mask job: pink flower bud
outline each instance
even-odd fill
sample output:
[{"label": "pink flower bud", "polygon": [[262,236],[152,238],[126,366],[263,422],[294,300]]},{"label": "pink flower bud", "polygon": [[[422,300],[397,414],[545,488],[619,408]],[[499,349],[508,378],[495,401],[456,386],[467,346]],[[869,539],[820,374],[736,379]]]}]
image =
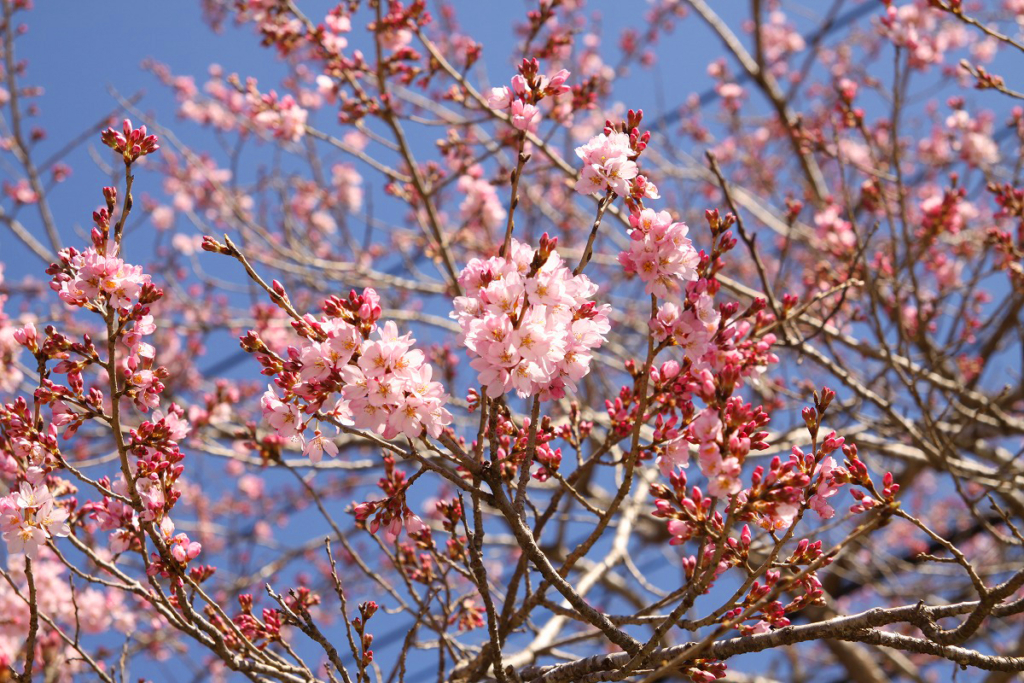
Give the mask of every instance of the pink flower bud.
[{"label": "pink flower bud", "polygon": [[521,96],[525,95],[529,89],[526,79],[521,75],[517,74],[511,78],[512,87],[516,95]]},{"label": "pink flower bud", "polygon": [[187,562],[187,557],[186,550],[179,544],[175,544],[171,547],[170,552],[173,558],[178,562],[183,564]]}]

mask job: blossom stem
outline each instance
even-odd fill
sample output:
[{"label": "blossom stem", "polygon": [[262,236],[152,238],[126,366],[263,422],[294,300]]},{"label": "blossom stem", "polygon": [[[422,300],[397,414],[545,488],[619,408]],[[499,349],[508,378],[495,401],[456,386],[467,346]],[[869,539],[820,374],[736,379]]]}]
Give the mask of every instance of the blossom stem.
[{"label": "blossom stem", "polygon": [[38,629],[38,605],[36,588],[32,568],[32,559],[25,556],[25,571],[29,592],[29,599],[30,619],[28,636],[26,644],[25,667],[21,679],[25,683],[31,683],[34,664],[35,646]]},{"label": "blossom stem", "polygon": [[579,275],[590,261],[593,254],[593,245],[604,215],[616,195],[612,190],[608,190],[604,198],[599,202],[596,216],[586,245],[580,261],[572,275]]},{"label": "blossom stem", "polygon": [[518,136],[517,166],[513,171],[511,177],[511,193],[506,230],[502,248],[500,255],[508,257],[510,252],[511,242],[514,229],[514,214],[519,202],[519,196],[518,191],[519,183],[525,163],[529,160],[530,155],[524,153],[525,141],[526,135],[525,131],[521,131]]}]

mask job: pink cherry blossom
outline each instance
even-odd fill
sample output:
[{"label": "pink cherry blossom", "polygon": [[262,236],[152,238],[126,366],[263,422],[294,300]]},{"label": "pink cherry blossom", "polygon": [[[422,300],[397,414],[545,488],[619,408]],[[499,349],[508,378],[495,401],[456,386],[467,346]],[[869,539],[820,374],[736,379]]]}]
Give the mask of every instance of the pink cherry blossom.
[{"label": "pink cherry blossom", "polygon": [[679,294],[684,283],[697,279],[696,269],[699,262],[699,255],[687,237],[688,227],[683,223],[673,222],[667,211],[657,212],[651,209],[645,209],[641,212],[630,216],[630,223],[633,227],[629,251],[620,252],[619,259],[627,273],[636,273],[645,284],[645,293],[663,297]]},{"label": "pink cherry blossom", "polygon": [[468,294],[455,298],[452,316],[462,328],[461,341],[471,353],[471,367],[478,371],[477,379],[492,399],[514,389],[522,397],[541,394],[543,398],[557,398],[588,373],[593,350],[601,346],[610,327],[605,307],[596,307],[591,299],[598,289],[584,274],[573,276],[551,245],[546,259],[538,269],[528,268],[536,251],[513,238],[509,257],[493,257],[485,261],[473,259],[460,274],[460,282]]},{"label": "pink cherry blossom", "polygon": [[587,144],[576,148],[575,152],[584,164],[581,177],[576,184],[576,191],[582,194],[593,194],[609,190],[623,196],[629,195],[629,182],[638,176],[638,166],[630,157],[633,153],[630,147],[629,138],[625,133],[615,132],[610,134],[600,134],[591,139]]},{"label": "pink cherry blossom", "polygon": [[540,111],[533,105],[526,103],[523,100],[517,99],[511,103],[511,121],[513,126],[518,129],[524,131],[528,130],[532,127],[534,120]]},{"label": "pink cherry blossom", "polygon": [[303,450],[303,454],[310,458],[312,462],[316,463],[320,462],[324,453],[333,457],[338,455],[338,448],[334,441],[324,436],[321,431],[318,429],[314,431],[314,436],[306,444]]},{"label": "pink cherry blossom", "polygon": [[513,95],[511,90],[506,86],[497,87],[491,88],[488,98],[488,105],[494,109],[503,110],[511,106]]}]

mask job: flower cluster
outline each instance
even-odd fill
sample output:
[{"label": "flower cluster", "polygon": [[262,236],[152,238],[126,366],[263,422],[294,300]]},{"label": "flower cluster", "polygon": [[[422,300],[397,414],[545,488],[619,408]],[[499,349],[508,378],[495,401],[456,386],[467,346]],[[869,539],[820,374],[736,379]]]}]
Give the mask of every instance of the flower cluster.
[{"label": "flower cluster", "polygon": [[640,174],[636,161],[648,145],[651,135],[649,131],[641,133],[639,127],[643,119],[643,110],[628,110],[626,121],[615,125],[606,120],[603,132],[590,139],[586,144],[576,148],[575,153],[583,162],[582,173],[575,186],[576,192],[587,195],[603,192],[612,192],[627,199],[627,204],[631,211],[641,205],[644,198],[656,199],[660,197],[656,186],[647,176]]},{"label": "flower cluster", "polygon": [[951,151],[959,153],[960,158],[970,166],[988,169],[1000,160],[999,144],[992,137],[993,123],[990,116],[972,117],[955,99],[952,104],[957,105],[953,113],[947,117],[945,124],[950,136]]},{"label": "flower cluster", "polygon": [[42,484],[35,486],[23,480],[19,492],[0,498],[0,526],[9,553],[24,553],[28,557],[34,559],[38,556],[40,546],[53,537],[67,537],[70,533],[70,528],[67,522],[69,515],[66,509],[57,504],[48,488]]},{"label": "flower cluster", "polygon": [[[52,264],[47,271],[52,277],[50,287],[69,305],[100,311],[108,307],[115,309],[117,322],[124,333],[119,337],[118,346],[124,352],[116,359],[119,372],[125,379],[125,392],[143,412],[157,407],[164,388],[162,382],[168,375],[166,368],[155,366],[155,347],[143,340],[157,330],[149,307],[163,296],[163,291],[153,285],[141,267],[128,264],[116,256],[119,248],[114,241],[106,239],[109,229],[109,213],[103,210],[93,215],[99,225],[93,231],[93,246],[81,252],[69,247],[60,253],[60,263]],[[84,365],[97,362],[98,358],[92,344],[78,345],[69,343],[68,349],[82,356],[82,361],[71,362],[65,350],[55,358],[65,359],[54,368],[58,373],[67,374],[73,390],[81,394],[81,371]],[[37,335],[32,325],[21,331],[26,346],[33,347]],[[62,404],[56,402],[54,410],[66,416],[65,424],[72,422],[75,415]],[[55,393],[62,394],[61,387],[51,387]]]},{"label": "flower cluster", "polygon": [[[120,553],[137,544],[137,537],[139,516],[127,501],[129,495],[128,486],[123,476],[117,476],[113,482],[101,480],[103,484],[108,485],[111,492],[118,495],[119,499],[105,496],[99,501],[89,501],[83,507],[83,511],[92,520],[96,521],[100,530],[110,532],[108,539],[110,550],[115,553]],[[140,497],[147,496],[143,500],[153,501],[152,489],[144,484],[138,487]]]},{"label": "flower cluster", "polygon": [[960,22],[943,20],[942,12],[924,0],[916,0],[898,6],[888,3],[884,14],[878,21],[878,31],[896,46],[904,48],[908,51],[910,65],[916,69],[923,70],[932,65],[942,64],[945,59],[945,53],[953,51],[966,45],[973,37]]},{"label": "flower cluster", "polygon": [[[270,374],[279,374],[277,384],[286,391],[282,398],[271,386],[261,400],[264,419],[283,438],[300,438],[309,420],[302,416],[323,413],[360,429],[368,429],[387,438],[403,435],[413,439],[425,433],[436,438],[452,418],[445,406],[448,398],[441,384],[433,379],[433,367],[425,361],[425,353],[415,348],[411,333],[400,335],[394,321],[376,325],[381,312],[376,291],[367,288],[361,296],[352,291],[347,302],[333,298],[324,305],[327,315],[318,320],[309,315],[294,326],[305,337],[299,347],[288,347],[288,361],[277,357],[253,331],[243,338],[243,347],[258,354]],[[317,462],[326,450],[331,456],[337,453],[337,447],[318,430],[305,448],[305,453]]]},{"label": "flower cluster", "polygon": [[569,92],[571,88],[565,84],[570,74],[567,70],[562,69],[550,76],[539,75],[539,65],[536,59],[532,60],[524,59],[519,69],[520,73],[511,79],[511,89],[507,86],[492,88],[488,98],[488,106],[496,110],[509,110],[510,121],[515,128],[525,132],[535,126],[535,120],[540,113],[537,105],[542,99]]},{"label": "flower cluster", "polygon": [[400,433],[411,438],[417,437],[424,431],[436,439],[452,417],[444,407],[447,397],[440,382],[432,381],[433,367],[427,363],[423,352],[412,348],[414,341],[410,333],[399,336],[396,324],[389,320],[383,327],[375,330],[377,339],[365,340],[359,348],[359,360],[340,369],[344,383],[343,396],[349,403],[349,410],[356,427],[369,429],[390,438]]},{"label": "flower cluster", "polygon": [[674,344],[683,350],[686,358],[696,366],[711,348],[711,344],[721,320],[721,313],[714,305],[714,300],[707,290],[707,280],[698,280],[687,284],[687,299],[680,305],[672,301],[668,301],[660,305],[656,315],[649,323],[657,341],[664,341],[671,338]]},{"label": "flower cluster", "polygon": [[249,117],[257,128],[269,132],[275,137],[294,142],[298,141],[305,135],[308,111],[299,105],[293,96],[289,95],[279,98],[276,92],[272,91],[268,94],[261,94],[255,91],[254,84],[247,95],[247,102],[249,106]]},{"label": "flower cluster", "polygon": [[19,204],[33,204],[39,202],[39,195],[25,178],[12,185],[5,181],[3,187],[5,194]]},{"label": "flower cluster", "polygon": [[56,272],[50,287],[58,292],[61,299],[71,305],[85,307],[91,301],[101,298],[120,310],[128,309],[140,296],[143,286],[150,282],[149,276],[144,274],[141,267],[128,264],[118,257],[115,249],[108,254],[102,253],[93,246],[81,252],[71,247],[61,252],[60,257],[69,272]]},{"label": "flower cluster", "polygon": [[576,148],[575,153],[584,163],[581,176],[575,187],[577,192],[587,195],[610,190],[621,196],[630,195],[629,182],[637,177],[640,168],[631,158],[633,154],[628,134],[620,132],[612,132],[608,134],[603,133],[594,137],[584,145]]},{"label": "flower cluster", "polygon": [[566,388],[575,391],[577,382],[589,372],[593,349],[601,347],[610,328],[607,314],[609,306],[597,306],[591,299],[599,288],[585,276],[572,274],[554,250],[558,239],[549,240],[545,233],[538,251],[512,238],[509,255],[470,260],[458,279],[467,295],[454,298],[451,317],[457,320],[462,330],[459,341],[468,348],[473,358],[470,366],[478,372],[478,379],[489,397],[496,398],[513,389],[522,397],[538,395],[544,400],[563,397]]},{"label": "flower cluster", "polygon": [[[788,19],[784,12],[774,9],[767,14],[767,21],[761,25],[762,38],[765,54],[765,61],[775,76],[780,77],[784,76],[788,70],[789,65],[786,57],[806,49],[806,41],[794,25]],[[749,24],[746,28],[752,28]]]},{"label": "flower cluster", "polygon": [[683,282],[696,280],[700,256],[687,237],[688,227],[685,223],[674,222],[667,211],[656,212],[652,209],[644,209],[640,212],[632,214],[629,220],[632,227],[630,249],[620,253],[619,260],[627,273],[636,273],[645,284],[645,292],[662,298],[679,294]]},{"label": "flower cluster", "polygon": [[[835,495],[844,481],[845,470],[837,466],[835,459],[830,456],[823,459],[815,468],[812,475],[812,480],[818,482],[815,488],[815,492],[808,501],[809,507],[816,512],[823,519],[831,519],[835,512],[833,507],[827,503],[827,499]],[[842,437],[838,441],[843,441]]]},{"label": "flower cluster", "polygon": [[[705,408],[693,421],[690,426],[690,437],[697,443],[698,447],[700,469],[708,479],[708,493],[713,496],[726,496],[737,493],[741,486],[740,477],[742,458],[750,448],[750,438],[743,435],[734,438],[738,442],[730,442],[724,453],[722,448],[723,424],[718,411],[712,408]],[[767,416],[760,412],[763,420],[767,423]],[[739,443],[740,438],[745,440],[745,444]]]}]

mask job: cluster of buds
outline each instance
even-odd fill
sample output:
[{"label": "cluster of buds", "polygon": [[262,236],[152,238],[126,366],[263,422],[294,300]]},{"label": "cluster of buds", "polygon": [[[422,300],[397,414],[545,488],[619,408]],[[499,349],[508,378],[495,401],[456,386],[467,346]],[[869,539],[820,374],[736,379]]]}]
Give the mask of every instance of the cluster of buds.
[{"label": "cluster of buds", "polygon": [[[987,186],[987,191],[992,194],[995,201],[999,208],[995,215],[996,218],[1013,217],[1024,218],[1024,188],[1018,187],[1010,183],[999,184],[991,181]],[[1018,114],[1020,121],[1019,125],[1024,125],[1024,108],[1017,108],[1021,110]]]},{"label": "cluster of buds", "polygon": [[404,542],[399,544],[396,551],[396,565],[409,580],[428,586],[442,579],[441,573],[437,572],[433,554],[435,548],[431,535],[419,535],[414,543]]},{"label": "cluster of buds", "polygon": [[636,363],[632,359],[626,362],[626,370],[633,375],[633,386],[622,386],[618,396],[614,399],[605,399],[605,407],[610,420],[610,431],[616,440],[620,440],[630,435],[633,431],[639,408],[642,369],[637,373]]},{"label": "cluster of buds", "polygon": [[816,441],[823,417],[835,396],[835,392],[827,387],[823,387],[820,397],[816,390],[813,394],[814,407],[807,406],[802,409],[801,414],[809,435],[812,442]]},{"label": "cluster of buds", "polygon": [[995,268],[1006,271],[1014,288],[1020,291],[1024,291],[1024,229],[1016,245],[1010,232],[1000,230],[996,228],[990,228],[987,234],[987,243],[992,244],[996,253]]},{"label": "cluster of buds", "polygon": [[[633,151],[631,157],[635,162],[646,149],[651,139],[651,131],[641,131],[641,123],[643,119],[643,111],[630,109],[624,122],[613,124],[610,120],[606,120],[603,131],[605,135],[612,135],[615,131],[628,135],[629,148]],[[635,215],[644,209],[644,199],[660,199],[660,194],[654,183],[645,174],[638,174],[630,185],[630,193],[624,197],[625,203],[631,214]]]},{"label": "cluster of buds", "polygon": [[747,494],[746,508],[753,519],[763,527],[770,530],[782,529],[790,526],[800,510],[806,489],[811,481],[811,476],[802,470],[802,459],[794,453],[784,464],[778,455],[773,458],[767,470],[762,466],[756,467],[751,477],[752,485]]},{"label": "cluster of buds", "polygon": [[[651,493],[656,499],[656,510],[652,516],[668,519],[668,531],[672,536],[671,545],[681,544],[692,538],[700,538],[702,553],[682,558],[682,567],[690,587],[705,593],[713,588],[715,579],[732,568],[739,566],[750,566],[752,533],[748,525],[742,527],[738,538],[729,535],[720,512],[713,509],[714,500],[703,495],[698,486],[687,494],[685,474],[679,473],[672,476],[673,489],[657,484],[651,486]],[[745,610],[769,594],[779,575],[777,571],[769,572],[764,588],[756,582],[742,606],[724,614],[723,618],[731,622],[737,619]],[[793,610],[780,604],[769,604],[759,608],[767,620],[778,626],[788,625],[783,614]],[[756,627],[737,627],[746,635],[767,631],[763,624]]]},{"label": "cluster of buds", "polygon": [[[325,315],[331,318],[339,318],[357,327],[364,338],[367,338],[381,316],[382,312],[379,295],[371,288],[365,288],[361,294],[352,289],[346,300],[333,295],[323,302],[322,309]],[[307,322],[315,329],[316,321],[311,320],[311,316],[307,316]]]},{"label": "cluster of buds", "polygon": [[116,207],[117,191],[115,187],[107,186],[102,188],[105,204],[106,205],[93,212],[92,217],[95,224],[91,231],[91,241],[98,253],[105,254],[109,238],[112,218]]},{"label": "cluster of buds", "polygon": [[[262,620],[254,612],[254,602],[252,594],[240,594],[238,598],[241,612],[231,620],[237,629],[224,622],[219,613],[213,606],[206,605],[205,612],[212,625],[220,631],[227,646],[234,651],[244,649],[249,645],[238,638],[238,632],[259,649],[263,649],[273,642],[281,641],[283,626],[296,624],[293,614],[272,608],[262,608]],[[311,607],[320,604],[320,596],[303,586],[293,589],[289,589],[288,594],[283,600],[285,607],[292,612],[307,617]]]},{"label": "cluster of buds", "polygon": [[891,472],[887,472],[883,475],[882,490],[878,491],[868,475],[866,466],[854,456],[847,464],[850,471],[851,481],[865,487],[869,492],[852,489],[850,494],[860,502],[850,508],[851,512],[857,514],[882,505],[895,506],[895,497],[901,488],[899,484],[895,483],[894,478]]},{"label": "cluster of buds", "polygon": [[922,214],[921,226],[916,236],[926,244],[932,243],[937,236],[943,233],[959,234],[977,214],[977,209],[966,199],[967,191],[965,187],[959,186],[959,177],[956,173],[950,175],[951,185],[940,194],[935,192],[921,202],[920,207]]},{"label": "cluster of buds", "polygon": [[852,106],[858,91],[858,83],[846,77],[839,79],[836,85],[837,94],[836,111],[840,115],[842,127],[851,128],[857,128],[863,125],[864,112],[862,108]]},{"label": "cluster of buds", "polygon": [[[521,427],[517,427],[507,415],[499,414],[496,419],[495,432],[497,449],[493,457],[504,481],[514,482],[520,467],[532,467],[532,462],[526,462],[530,448],[531,418],[523,418]],[[549,416],[542,416],[534,437],[533,462],[537,463],[538,468],[532,472],[532,477],[541,482],[546,481],[553,473],[558,471],[562,457],[561,448],[553,448],[549,445],[557,436]]]},{"label": "cluster of buds", "polygon": [[[771,630],[787,626],[791,623],[787,615],[814,604],[821,604],[824,594],[822,586],[815,573],[810,572],[797,578],[783,577],[779,570],[770,570],[763,576],[765,582],[755,581],[740,606],[726,613],[725,617],[730,620],[738,618],[752,607],[756,609],[747,619],[758,618],[758,622],[752,625],[741,624],[736,627],[743,635],[752,635],[766,633]],[[795,598],[785,605],[778,599],[768,599],[790,589],[796,593]]]},{"label": "cluster of buds", "polygon": [[172,578],[176,581],[180,581],[179,575],[183,567],[200,554],[202,547],[200,543],[190,540],[186,533],[175,533],[175,527],[171,517],[164,515],[157,527],[172,562],[168,563],[160,553],[154,552],[150,553],[150,562],[146,570],[148,576],[160,576],[164,578]]},{"label": "cluster of buds", "polygon": [[466,597],[459,602],[454,611],[448,620],[449,624],[457,625],[459,632],[464,632],[483,627],[485,624],[486,610],[472,598]]},{"label": "cluster of buds", "polygon": [[[420,63],[423,57],[410,45],[413,34],[432,21],[430,13],[426,11],[426,3],[422,0],[415,0],[409,3],[393,2],[388,3],[388,12],[378,21],[368,23],[368,29],[376,34],[377,39],[383,48],[389,51],[381,55],[382,62],[376,66],[379,72],[403,85],[409,85],[424,71]],[[480,46],[467,46],[467,67],[472,64],[479,55]],[[429,73],[421,81],[421,86],[425,87],[431,77]],[[383,102],[387,103],[388,97],[384,96]]]},{"label": "cluster of buds", "polygon": [[568,420],[556,428],[557,435],[575,449],[579,449],[581,445],[589,436],[593,429],[594,424],[593,421],[582,419],[582,414],[578,401],[571,401]]},{"label": "cluster of buds", "polygon": [[360,616],[352,620],[352,625],[359,637],[360,648],[361,650],[360,661],[358,662],[360,671],[364,671],[369,667],[373,660],[373,652],[371,648],[374,636],[366,632],[366,624],[374,615],[378,609],[378,604],[374,601],[369,601],[359,604],[358,608]]},{"label": "cluster of buds", "polygon": [[[138,546],[140,522],[151,523],[160,531],[170,557],[181,567],[195,559],[201,551],[201,544],[190,540],[185,534],[175,534],[170,512],[181,496],[178,480],[184,471],[183,456],[177,443],[187,435],[190,427],[178,405],[172,405],[165,415],[158,411],[150,419],[128,432],[128,451],[138,459],[132,463],[132,485],[142,506],[137,510],[125,501],[132,497],[128,483],[119,474],[113,483],[106,477],[98,482],[103,488],[112,491],[118,497],[106,496],[100,501],[89,501],[82,510],[99,523],[100,528],[110,531],[110,547],[115,554]],[[153,554],[150,573],[166,576],[179,574],[180,567],[166,567],[161,555]]]},{"label": "cluster of buds", "polygon": [[960,59],[960,66],[968,73],[976,79],[975,88],[979,90],[995,89],[1000,90],[1005,90],[1005,79],[1001,76],[990,72],[983,66],[979,64],[971,64],[967,59]]},{"label": "cluster of buds", "polygon": [[[710,533],[719,533],[724,525],[719,511],[712,511],[712,499],[704,495],[700,487],[695,485],[691,489],[687,489],[687,478],[684,471],[676,471],[669,476],[671,487],[656,483],[651,485],[650,492],[655,501],[654,517],[668,520],[667,529],[671,537],[670,545],[680,545],[698,535]],[[746,542],[749,546],[749,532]]]},{"label": "cluster of buds", "polygon": [[[169,512],[180,497],[180,492],[175,486],[184,469],[182,462],[184,458],[177,443],[188,435],[190,427],[185,417],[183,409],[176,404],[172,404],[165,415],[158,411],[153,416],[152,421],[145,421],[137,428],[130,431],[128,449],[138,458],[135,471],[136,486],[140,488],[140,496],[144,487],[151,490],[149,509],[152,519]],[[147,515],[143,513],[144,520]]]},{"label": "cluster of buds", "polygon": [[[395,467],[394,458],[390,455],[384,455],[385,473],[377,483],[384,493],[384,498],[374,501],[367,501],[355,504],[350,508],[359,527],[368,529],[371,533],[376,534],[380,527],[384,526],[388,535],[393,539],[398,537],[404,526],[407,533],[411,536],[430,533],[429,527],[407,507],[405,495],[411,482],[407,480],[404,472]],[[372,514],[374,518],[367,524]]]},{"label": "cluster of buds", "polygon": [[[30,408],[23,397],[18,397],[14,402],[0,405],[0,424],[6,434],[8,447],[0,458],[3,469],[9,472],[23,472],[28,479],[37,480],[54,470],[59,468],[62,458],[57,439],[58,426],[52,422],[44,429],[37,429]],[[39,392],[46,393],[45,389]]]},{"label": "cluster of buds", "polygon": [[818,560],[823,555],[821,539],[813,542],[805,538],[800,540],[793,552],[789,555],[785,561],[789,566],[801,566],[808,565]]},{"label": "cluster of buds", "polygon": [[727,443],[729,452],[733,455],[743,458],[752,450],[765,450],[770,446],[765,440],[769,433],[763,429],[771,419],[760,405],[755,407],[750,403],[744,403],[740,397],[734,395],[726,401],[721,414],[723,425],[723,442]]},{"label": "cluster of buds", "polygon": [[456,496],[449,501],[440,500],[435,503],[435,517],[440,519],[443,528],[450,536],[447,542],[446,550],[448,558],[455,562],[468,563],[467,546],[467,537],[461,534],[464,511],[461,500]]},{"label": "cluster of buds", "polygon": [[[782,609],[788,615],[811,605],[824,604],[824,589],[815,571],[805,574],[801,574],[797,580],[787,582],[786,588],[794,592],[796,597]],[[826,560],[825,564],[830,563]]]},{"label": "cluster of buds", "polygon": [[698,275],[709,280],[714,280],[715,275],[726,265],[722,257],[737,245],[738,241],[731,231],[732,226],[736,224],[736,218],[731,212],[722,217],[717,209],[710,209],[705,211],[705,218],[712,236],[712,251],[705,255],[697,269]]},{"label": "cluster of buds", "polygon": [[790,624],[790,620],[785,616],[786,612],[782,603],[778,599],[765,601],[768,597],[778,590],[781,571],[772,569],[766,572],[762,581],[755,581],[740,605],[725,615],[727,619],[735,619],[752,606],[757,605],[755,615],[747,618],[761,618],[755,625],[740,624],[736,628],[744,635],[751,635],[767,632],[773,628],[781,628]]},{"label": "cluster of buds", "polygon": [[[995,268],[1006,271],[1014,288],[1024,292],[1024,222],[1018,221],[1016,235],[1010,231],[994,227],[987,229],[986,240],[995,250]],[[987,188],[992,195],[999,208],[995,215],[996,218],[1012,217],[1024,220],[1024,189],[1009,183],[1002,184],[990,183]],[[1017,107],[1015,111],[1015,118],[1018,122],[1018,127],[1024,126],[1024,108]]]},{"label": "cluster of buds", "polygon": [[688,678],[695,683],[711,683],[716,680],[724,678],[727,674],[727,665],[723,662],[712,659],[697,658],[690,661],[680,669],[680,673]]},{"label": "cluster of buds", "polygon": [[238,596],[241,613],[232,619],[239,630],[248,640],[261,649],[265,648],[268,644],[280,640],[281,636],[282,621],[280,613],[277,609],[267,608],[262,608],[262,619],[256,617],[253,611],[253,596],[249,594],[242,594]]},{"label": "cluster of buds", "polygon": [[230,256],[236,256],[238,252],[230,246],[223,244],[210,235],[204,235],[201,245],[202,250],[209,252]]},{"label": "cluster of buds", "polygon": [[108,128],[101,134],[101,139],[104,144],[110,147],[116,152],[121,153],[126,165],[129,165],[142,156],[155,152],[160,148],[157,135],[147,135],[146,125],[134,129],[129,119],[124,119],[122,132],[118,132],[113,128]]}]

